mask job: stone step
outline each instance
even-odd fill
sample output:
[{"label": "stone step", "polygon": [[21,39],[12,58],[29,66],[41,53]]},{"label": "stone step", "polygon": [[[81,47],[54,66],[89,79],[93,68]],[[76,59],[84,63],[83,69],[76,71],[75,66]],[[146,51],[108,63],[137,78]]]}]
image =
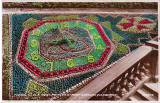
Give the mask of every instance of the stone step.
[{"label": "stone step", "polygon": [[132,96],[128,98],[130,101],[141,101],[142,100],[139,96],[135,95]]},{"label": "stone step", "polygon": [[134,95],[139,88],[141,88],[144,84],[144,83],[149,81],[150,79],[150,77],[146,76],[144,76],[144,78],[138,82],[137,83],[136,85],[132,87],[128,93],[124,96],[123,96],[121,100],[125,100],[129,97]]},{"label": "stone step", "polygon": [[152,93],[156,96],[158,97],[158,84],[156,83],[145,83],[143,87]]},{"label": "stone step", "polygon": [[155,96],[153,96],[155,95],[151,93],[144,88],[140,88],[142,89],[138,89],[137,92],[143,99],[151,101],[156,101],[157,100]]},{"label": "stone step", "polygon": [[138,92],[138,91],[137,89],[134,95],[138,96],[140,99],[140,100],[144,101],[148,101],[148,99],[147,99],[142,95],[140,95],[142,94]]}]

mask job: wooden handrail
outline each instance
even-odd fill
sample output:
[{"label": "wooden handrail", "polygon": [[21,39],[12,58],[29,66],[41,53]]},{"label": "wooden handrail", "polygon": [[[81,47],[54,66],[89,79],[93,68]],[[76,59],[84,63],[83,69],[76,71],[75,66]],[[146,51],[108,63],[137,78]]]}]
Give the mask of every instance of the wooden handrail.
[{"label": "wooden handrail", "polygon": [[154,48],[158,49],[158,42],[153,40],[149,40],[151,41],[147,41],[145,44],[148,46],[154,47]]},{"label": "wooden handrail", "polygon": [[156,76],[158,75],[158,45],[159,47],[158,40],[158,36],[157,36],[151,40],[146,42],[145,44],[148,46],[149,46],[153,47],[152,56],[151,60],[152,58],[151,62],[152,60],[151,67],[151,71],[152,75],[153,79],[152,77],[153,81],[157,82],[158,81]]},{"label": "wooden handrail", "polygon": [[151,40],[146,42],[145,44],[148,46],[155,47],[153,48],[158,49],[158,36],[157,36]]},{"label": "wooden handrail", "polygon": [[[127,55],[127,56],[117,63],[115,64],[105,72],[104,73],[100,75],[96,78],[81,89],[78,92],[74,93],[80,95],[78,96],[73,96],[75,95],[70,96],[67,100],[88,100],[93,97],[93,94],[96,94],[106,87],[113,81],[115,80],[129,69],[139,62],[141,60],[147,56],[151,54],[152,50],[152,48],[148,46],[142,46],[138,48],[138,49],[131,53]],[[83,96],[86,94],[87,94],[87,96]]]},{"label": "wooden handrail", "polygon": [[159,50],[155,49],[152,51],[152,55],[151,60],[152,61],[151,66],[150,73],[151,71],[153,81],[156,82],[158,82],[158,78],[155,76],[158,76],[158,62],[159,64],[158,59],[158,51]]}]

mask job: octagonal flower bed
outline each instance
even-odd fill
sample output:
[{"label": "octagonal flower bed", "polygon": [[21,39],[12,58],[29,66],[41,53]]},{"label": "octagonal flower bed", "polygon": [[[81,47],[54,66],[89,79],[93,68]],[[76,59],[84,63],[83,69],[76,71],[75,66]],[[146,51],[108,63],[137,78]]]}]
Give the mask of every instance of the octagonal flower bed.
[{"label": "octagonal flower bed", "polygon": [[65,19],[55,20],[57,19],[49,20],[43,20],[32,23],[32,26],[27,29],[24,30],[22,36],[17,53],[17,63],[34,78],[37,80],[42,81],[47,79],[48,80],[55,80],[68,77],[74,76],[79,74],[83,74],[89,72],[95,71],[101,69],[105,66],[111,55],[114,48],[113,44],[111,42],[105,34],[103,30],[100,25],[91,21],[84,19],[80,18],[72,18],[70,19]]},{"label": "octagonal flower bed", "polygon": [[[11,15],[5,15],[5,25],[3,29],[6,34],[5,40],[11,35],[10,42],[12,57],[12,67],[7,70],[9,75],[4,75],[6,80],[7,78],[10,79],[9,84],[10,88],[9,89],[11,99],[52,99],[59,99],[60,94],[70,94],[75,91],[87,84],[96,77],[104,71],[113,63],[117,60],[129,53],[133,51],[140,45],[153,38],[157,35],[146,32],[141,33],[135,33],[126,31],[122,32],[122,30],[116,28],[116,25],[122,20],[126,18],[126,16],[122,15],[115,17],[111,15],[104,17],[99,16],[95,15],[71,15],[63,16],[65,15],[57,16],[59,15],[33,14],[15,14]],[[100,60],[106,48],[110,49],[110,53],[106,56],[104,62],[91,68],[87,68],[88,65],[92,65]],[[154,22],[158,22],[157,21],[156,15],[148,14],[134,17],[135,18],[144,18]],[[114,52],[112,54],[113,45],[110,41],[114,42],[115,48]],[[157,24],[152,33],[156,32],[158,28]],[[103,31],[107,40],[105,40],[102,36]],[[7,47],[8,43],[6,43],[4,47],[8,50],[9,47]],[[106,44],[105,41],[109,41],[111,45]],[[129,19],[133,18],[133,16],[130,16]],[[98,70],[102,68],[106,68],[102,70]],[[100,27],[102,30],[98,31]],[[11,62],[6,61],[7,64]],[[7,90],[5,93],[8,94]]]}]

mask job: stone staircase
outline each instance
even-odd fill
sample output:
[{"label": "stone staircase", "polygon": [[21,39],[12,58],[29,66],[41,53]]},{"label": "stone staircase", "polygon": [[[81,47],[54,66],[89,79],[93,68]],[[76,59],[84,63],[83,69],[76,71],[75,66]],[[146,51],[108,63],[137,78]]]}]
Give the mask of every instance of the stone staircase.
[{"label": "stone staircase", "polygon": [[154,83],[153,81],[149,81],[149,82],[144,83],[142,87],[136,90],[136,92],[128,98],[128,100],[133,101],[157,101],[158,99],[158,83]]}]

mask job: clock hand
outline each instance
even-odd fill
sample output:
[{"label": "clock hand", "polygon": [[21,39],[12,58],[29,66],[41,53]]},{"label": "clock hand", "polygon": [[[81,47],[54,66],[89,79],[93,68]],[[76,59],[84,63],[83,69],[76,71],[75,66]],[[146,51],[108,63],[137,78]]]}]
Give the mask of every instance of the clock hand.
[{"label": "clock hand", "polygon": [[74,39],[63,39],[65,40],[53,41],[49,44],[54,45],[55,45],[63,43],[67,43],[66,42],[73,48],[75,48],[75,44],[74,44],[70,41]]},{"label": "clock hand", "polygon": [[49,44],[54,45],[55,45],[63,43],[66,43],[67,42],[71,48],[75,48],[76,47],[75,44],[74,44],[70,41],[74,39],[71,38],[71,39],[67,37],[66,36],[63,32],[61,32],[62,36],[64,39],[63,40],[53,41]]},{"label": "clock hand", "polygon": [[55,45],[59,44],[64,43],[66,42],[65,38],[64,40],[53,41],[49,44],[54,45]]},{"label": "clock hand", "polygon": [[71,39],[66,39],[69,44],[72,48],[75,48],[75,44],[74,44],[69,40]]},{"label": "clock hand", "polygon": [[63,36],[70,46],[70,47],[75,48],[75,44],[74,44],[69,40],[73,40],[74,39],[70,39],[66,37],[64,33],[62,33],[62,37]]}]

